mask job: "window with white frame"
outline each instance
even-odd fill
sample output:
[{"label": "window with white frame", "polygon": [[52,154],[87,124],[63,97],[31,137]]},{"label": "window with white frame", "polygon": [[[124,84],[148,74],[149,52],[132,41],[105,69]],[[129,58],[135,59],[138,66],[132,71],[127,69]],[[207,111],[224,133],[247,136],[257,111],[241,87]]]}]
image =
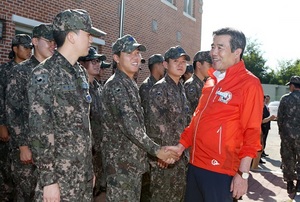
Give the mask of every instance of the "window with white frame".
[{"label": "window with white frame", "polygon": [[177,10],[176,4],[176,0],[161,0],[161,2],[167,5],[175,10]]},{"label": "window with white frame", "polygon": [[165,0],[174,5],[175,5],[174,2],[174,0]]},{"label": "window with white frame", "polygon": [[193,8],[194,6],[194,0],[184,0],[184,12],[191,16],[194,16]]}]

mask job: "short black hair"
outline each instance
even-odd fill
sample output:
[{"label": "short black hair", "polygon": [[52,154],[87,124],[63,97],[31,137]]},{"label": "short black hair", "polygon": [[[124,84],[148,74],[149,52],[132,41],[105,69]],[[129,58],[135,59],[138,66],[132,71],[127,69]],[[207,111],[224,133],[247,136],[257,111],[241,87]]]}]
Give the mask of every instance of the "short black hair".
[{"label": "short black hair", "polygon": [[54,30],[53,32],[53,36],[55,43],[56,41],[57,48],[61,47],[61,45],[62,47],[64,43],[67,35],[69,32],[73,32],[77,34],[79,34],[77,33],[81,30],[76,30],[64,31],[60,31]]},{"label": "short black hair", "polygon": [[213,35],[228,35],[232,38],[230,40],[231,52],[233,52],[239,48],[243,49],[242,50],[240,57],[241,60],[246,46],[246,38],[243,32],[240,31],[232,28],[230,28],[226,27],[228,28],[223,28],[213,32]]}]

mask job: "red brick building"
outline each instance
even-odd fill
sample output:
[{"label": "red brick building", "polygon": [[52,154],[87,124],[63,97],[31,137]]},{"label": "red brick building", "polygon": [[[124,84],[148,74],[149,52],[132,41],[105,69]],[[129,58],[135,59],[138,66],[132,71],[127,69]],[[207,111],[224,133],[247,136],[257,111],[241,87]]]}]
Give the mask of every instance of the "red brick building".
[{"label": "red brick building", "polygon": [[[192,57],[200,48],[201,39],[202,9],[203,0],[99,0],[0,0],[0,64],[8,61],[8,54],[11,49],[11,39],[17,33],[31,33],[32,28],[42,22],[47,23],[51,22],[56,14],[65,9],[74,9],[79,8],[87,10],[90,14],[94,26],[107,33],[107,35],[101,38],[95,38],[93,45],[97,47],[99,51],[107,56],[108,61],[112,61],[112,55],[111,48],[112,44],[119,36],[121,3],[124,2],[123,34],[130,34],[134,36],[138,42],[143,44],[147,47],[147,52],[141,54],[147,60],[150,55],[157,53],[164,54],[169,47],[177,45],[181,45],[188,53]],[[138,84],[147,77],[149,73],[147,63],[142,66],[138,80]],[[106,71],[106,78],[110,75],[112,69]]]}]

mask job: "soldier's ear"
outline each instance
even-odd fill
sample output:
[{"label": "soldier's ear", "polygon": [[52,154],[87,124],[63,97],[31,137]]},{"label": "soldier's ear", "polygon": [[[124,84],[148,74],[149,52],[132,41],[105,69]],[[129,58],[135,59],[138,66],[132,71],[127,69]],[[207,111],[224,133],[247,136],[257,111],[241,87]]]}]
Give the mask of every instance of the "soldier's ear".
[{"label": "soldier's ear", "polygon": [[64,40],[68,40],[71,44],[74,44],[76,40],[75,41],[75,37],[78,35],[76,33],[71,31],[72,32],[68,32],[67,36],[66,34],[66,39]]},{"label": "soldier's ear", "polygon": [[118,55],[114,54],[113,56],[113,60],[117,63],[119,63],[120,57]]},{"label": "soldier's ear", "polygon": [[163,65],[165,69],[168,69],[168,62],[164,61],[163,60]]},{"label": "soldier's ear", "polygon": [[35,37],[33,38],[32,39],[32,44],[35,46],[37,46],[38,42],[39,39]]}]

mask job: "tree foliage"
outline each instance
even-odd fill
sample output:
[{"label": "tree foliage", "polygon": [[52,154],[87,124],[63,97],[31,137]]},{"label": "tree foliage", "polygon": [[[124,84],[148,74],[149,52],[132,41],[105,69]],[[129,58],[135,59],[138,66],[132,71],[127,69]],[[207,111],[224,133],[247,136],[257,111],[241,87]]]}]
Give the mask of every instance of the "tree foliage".
[{"label": "tree foliage", "polygon": [[259,78],[262,83],[268,83],[270,78],[269,77],[268,71],[268,67],[265,65],[266,61],[263,57],[260,48],[260,44],[258,44],[256,40],[247,39],[247,46],[244,53],[243,58],[244,61],[247,69],[253,73],[253,74]]},{"label": "tree foliage", "polygon": [[300,61],[299,59],[295,61],[294,62],[290,60],[288,61],[280,61],[279,64],[279,69],[277,72],[276,76],[277,82],[276,84],[282,85],[286,84],[289,80],[291,76],[297,75],[300,76]]},{"label": "tree foliage", "polygon": [[295,60],[297,61],[288,60],[284,61],[286,60],[279,61],[277,69],[271,68],[267,66],[266,65],[266,61],[263,57],[262,53],[260,49],[260,44],[256,41],[258,40],[247,39],[247,46],[244,53],[243,58],[244,61],[247,69],[260,79],[261,83],[266,84],[271,84],[284,85],[289,81],[290,77],[294,75],[299,75],[300,77],[300,59]]}]

